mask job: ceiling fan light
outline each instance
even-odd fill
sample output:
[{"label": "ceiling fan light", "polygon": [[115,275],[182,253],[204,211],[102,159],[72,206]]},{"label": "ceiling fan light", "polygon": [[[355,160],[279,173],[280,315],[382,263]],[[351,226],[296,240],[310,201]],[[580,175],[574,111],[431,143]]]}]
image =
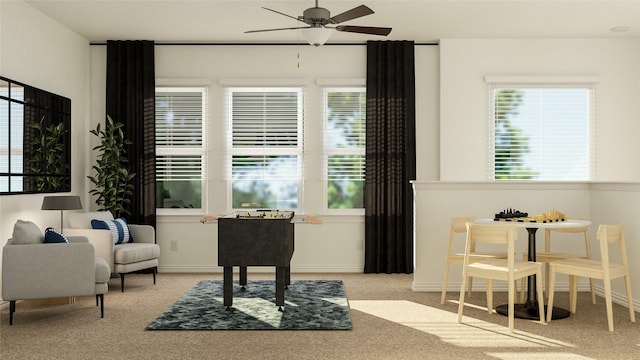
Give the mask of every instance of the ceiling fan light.
[{"label": "ceiling fan light", "polygon": [[321,27],[314,27],[310,28],[307,28],[300,30],[305,39],[312,45],[316,46],[320,46],[326,43],[330,36],[332,31],[332,29],[325,28]]}]

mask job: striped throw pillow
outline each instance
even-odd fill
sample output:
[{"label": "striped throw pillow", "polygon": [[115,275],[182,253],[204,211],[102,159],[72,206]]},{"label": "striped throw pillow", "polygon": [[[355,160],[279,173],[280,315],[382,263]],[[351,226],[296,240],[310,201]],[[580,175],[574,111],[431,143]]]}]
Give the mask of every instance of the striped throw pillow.
[{"label": "striped throw pillow", "polygon": [[119,218],[114,220],[104,220],[92,219],[91,224],[93,229],[98,229],[111,230],[114,244],[117,244],[133,242],[133,238],[131,237],[127,223],[124,218]]}]

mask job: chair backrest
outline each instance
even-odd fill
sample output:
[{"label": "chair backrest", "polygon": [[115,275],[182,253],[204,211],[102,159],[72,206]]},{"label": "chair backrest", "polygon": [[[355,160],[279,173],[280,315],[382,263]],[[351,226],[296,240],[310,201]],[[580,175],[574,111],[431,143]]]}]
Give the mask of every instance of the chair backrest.
[{"label": "chair backrest", "polygon": [[451,220],[451,225],[450,234],[452,235],[456,233],[462,233],[467,231],[466,223],[475,223],[477,219],[477,217],[473,216],[468,216],[466,217],[453,217]]},{"label": "chair backrest", "polygon": [[[475,223],[477,218],[478,217],[472,216],[468,216],[466,217],[453,217],[451,220],[449,237],[448,252],[449,256],[451,256],[453,251],[453,245],[455,238],[456,234],[466,233],[467,229],[466,224],[469,223]],[[472,246],[472,250],[476,250],[474,246]]]},{"label": "chair backrest", "polygon": [[545,228],[545,251],[550,253],[551,249],[551,232],[562,233],[576,233],[574,234],[582,233],[584,234],[585,248],[586,252],[589,257],[591,256],[590,252],[589,241],[589,234],[590,226],[588,225],[584,225],[586,226],[563,228],[564,227],[550,228]]},{"label": "chair backrest", "polygon": [[110,211],[94,211],[92,212],[82,212],[70,213],[67,215],[69,222],[71,228],[78,229],[92,229],[91,222],[92,219],[105,220],[112,220],[114,219]]},{"label": "chair backrest", "polygon": [[608,268],[610,262],[609,249],[609,244],[617,244],[619,248],[621,262],[624,267],[628,268],[624,235],[624,229],[623,225],[606,225],[602,224],[598,226],[597,239],[600,245],[601,261],[603,263],[603,267]]},{"label": "chair backrest", "polygon": [[473,246],[478,243],[491,244],[507,244],[507,255],[509,266],[509,268],[513,268],[515,249],[515,242],[517,238],[517,227],[513,225],[493,225],[483,224],[467,223],[467,239],[465,253],[465,265],[467,260],[468,260],[466,254],[474,251]]}]

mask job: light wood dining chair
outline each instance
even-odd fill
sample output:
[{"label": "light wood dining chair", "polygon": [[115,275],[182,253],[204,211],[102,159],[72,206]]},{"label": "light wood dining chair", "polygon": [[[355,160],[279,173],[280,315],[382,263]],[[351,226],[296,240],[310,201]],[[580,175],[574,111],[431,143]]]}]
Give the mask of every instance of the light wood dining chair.
[{"label": "light wood dining chair", "polygon": [[[441,304],[445,303],[450,268],[452,264],[462,264],[464,260],[464,252],[458,252],[454,251],[455,244],[459,241],[461,246],[466,238],[463,234],[466,235],[467,230],[466,223],[475,223],[477,218],[474,216],[469,216],[467,217],[454,217],[451,219],[448,243],[448,249],[445,268],[444,271],[444,278],[442,283]],[[470,256],[470,262],[490,258],[507,258],[506,252],[483,252],[475,253],[476,249],[475,244],[471,244],[471,249],[473,253]],[[471,296],[472,290],[472,277],[468,281],[468,295]]]},{"label": "light wood dining chair", "polygon": [[[544,251],[540,251],[536,252],[536,261],[544,264],[544,288],[548,297],[549,295],[549,264],[553,261],[564,259],[591,259],[591,248],[589,236],[589,225],[567,228],[544,228]],[[578,234],[582,234],[584,239],[584,252],[555,252],[551,250],[551,233]],[[593,283],[593,279],[589,279],[589,283],[591,287],[591,303],[596,304],[596,292]],[[522,282],[520,290],[520,301],[524,301],[524,282]],[[525,252],[522,257],[524,261],[529,258],[529,254]]]},{"label": "light wood dining chair", "polygon": [[[575,314],[577,299],[577,289],[578,277],[586,277],[603,280],[609,331],[614,332],[611,286],[611,280],[622,277],[625,281],[628,305],[631,322],[635,322],[635,313],[633,303],[623,225],[600,225],[597,234],[601,256],[601,261],[586,259],[568,259],[558,260],[550,263],[550,281],[548,305],[548,315],[552,312],[554,298],[555,280],[558,273],[569,274],[570,297],[570,312]],[[609,249],[610,244],[618,244],[621,264],[610,262]],[[551,321],[552,317],[548,316],[547,321]]]},{"label": "light wood dining chair", "polygon": [[[493,280],[507,281],[508,287],[508,314],[509,332],[513,334],[514,322],[514,306],[516,294],[515,282],[534,274],[540,278],[542,274],[542,264],[537,262],[521,261],[515,261],[515,243],[517,239],[517,227],[512,225],[496,225],[467,223],[467,235],[458,313],[458,323],[462,323],[466,281],[467,277],[487,278],[487,308],[489,313],[493,313]],[[507,259],[490,258],[471,262],[471,257],[473,254],[472,245],[480,243],[506,245]],[[540,323],[544,323],[544,306],[539,306]],[[537,281],[537,288],[538,298],[542,298],[542,283]]]},{"label": "light wood dining chair", "polygon": [[[562,259],[591,259],[591,254],[589,234],[590,228],[589,224],[584,226],[568,228],[545,228],[545,242],[544,251],[540,252],[541,251],[536,252],[536,261],[539,262],[544,263],[545,291],[548,297],[549,287],[549,264],[550,262]],[[559,233],[582,234],[584,239],[584,252],[555,252],[551,250],[551,236],[553,232]],[[592,304],[596,304],[596,298],[593,279],[590,279],[590,287],[592,300]],[[524,301],[525,282],[523,281],[521,285],[520,294],[520,300]],[[528,260],[528,253],[523,253],[523,260]]]}]

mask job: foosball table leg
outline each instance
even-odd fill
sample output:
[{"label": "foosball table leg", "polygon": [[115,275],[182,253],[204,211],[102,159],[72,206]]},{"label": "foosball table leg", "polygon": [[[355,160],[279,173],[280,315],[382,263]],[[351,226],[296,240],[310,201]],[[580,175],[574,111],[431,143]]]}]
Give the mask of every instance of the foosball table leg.
[{"label": "foosball table leg", "polygon": [[239,269],[239,282],[241,286],[241,291],[245,291],[246,290],[245,287],[247,284],[247,267],[245,266],[240,266]]},{"label": "foosball table leg", "polygon": [[223,271],[223,305],[229,310],[233,303],[233,266],[224,266]]}]

